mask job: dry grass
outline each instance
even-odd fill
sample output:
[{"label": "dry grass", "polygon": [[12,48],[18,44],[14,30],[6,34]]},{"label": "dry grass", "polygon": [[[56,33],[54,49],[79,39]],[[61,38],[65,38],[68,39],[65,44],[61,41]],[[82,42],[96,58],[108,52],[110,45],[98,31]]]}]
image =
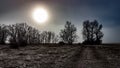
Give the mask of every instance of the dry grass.
[{"label": "dry grass", "polygon": [[[74,55],[75,53],[76,55],[76,51],[79,50],[79,46],[56,46],[58,47],[54,46],[49,47],[51,46],[35,45],[34,46],[32,45],[33,46],[28,46],[17,49],[11,49],[6,46],[1,46],[0,51],[0,67],[4,68],[6,67],[10,68],[8,67],[19,68],[64,68],[64,67],[66,68],[67,66],[67,65],[71,64],[72,61],[71,60]],[[74,65],[75,64],[69,66],[69,67]]]},{"label": "dry grass", "polygon": [[112,47],[113,46],[98,45],[100,46],[79,46],[75,45],[71,46],[67,45],[63,46],[55,46],[38,45],[34,45],[18,48],[20,49],[11,49],[6,45],[1,45],[0,48],[0,68],[119,68],[120,66],[120,47],[116,46]]}]

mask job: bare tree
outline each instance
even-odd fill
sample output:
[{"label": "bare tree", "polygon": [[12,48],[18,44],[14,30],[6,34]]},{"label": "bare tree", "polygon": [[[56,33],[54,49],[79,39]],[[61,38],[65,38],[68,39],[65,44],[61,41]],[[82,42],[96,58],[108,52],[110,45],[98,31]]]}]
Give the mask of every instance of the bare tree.
[{"label": "bare tree", "polygon": [[27,35],[29,26],[25,23],[19,23],[21,24],[16,24],[17,36],[18,34],[17,39],[17,40],[20,46],[21,45],[22,46],[23,44],[23,46],[27,45],[27,41],[28,39]]},{"label": "bare tree", "polygon": [[29,27],[28,32],[28,36],[27,34],[28,38],[28,44],[37,44],[41,43],[40,40],[41,36],[40,38],[40,31],[32,27]]},{"label": "bare tree", "polygon": [[3,43],[7,37],[9,37],[9,41],[12,45],[11,46],[13,47],[24,46],[28,44],[33,44],[48,43],[57,43],[58,39],[58,36],[53,32],[49,31],[45,31],[41,32],[37,29],[30,26],[25,23],[15,23],[17,24],[7,25],[9,26],[5,25],[3,26],[4,25],[0,25],[0,43]]},{"label": "bare tree", "polygon": [[8,29],[8,33],[10,36],[10,40],[9,40],[12,45],[17,43],[17,33],[16,26],[14,25],[9,25],[7,29]]},{"label": "bare tree", "polygon": [[102,43],[102,40],[101,40],[103,36],[103,34],[101,30],[102,28],[102,24],[99,25],[99,24],[96,20],[92,22],[90,22],[87,20],[88,21],[84,21],[83,24],[83,36],[84,42],[82,43],[89,44],[98,44]]},{"label": "bare tree", "polygon": [[77,40],[76,30],[77,32],[77,30],[75,26],[73,26],[75,25],[70,23],[72,22],[67,21],[65,25],[65,29],[62,29],[60,33],[60,37],[63,42],[71,44]]},{"label": "bare tree", "polygon": [[44,43],[57,43],[58,41],[58,37],[54,32],[48,31],[43,31],[40,36],[41,38],[41,42]]},{"label": "bare tree", "polygon": [[6,28],[7,26],[3,24],[1,24],[0,27],[0,44],[5,44],[5,41],[8,34],[7,33],[7,29]]},{"label": "bare tree", "polygon": [[10,37],[10,42],[13,44],[18,44],[16,45],[24,46],[28,44],[38,44],[39,42],[39,35],[40,35],[38,30],[30,26],[25,23],[16,23],[18,24],[9,25],[8,28],[8,32],[11,38]]},{"label": "bare tree", "polygon": [[27,34],[28,28],[29,26],[25,23],[16,23],[18,24],[9,25],[8,28],[9,32],[8,32],[11,37],[10,40],[11,43],[16,44],[22,46],[26,45],[27,43],[27,37],[28,39]]}]

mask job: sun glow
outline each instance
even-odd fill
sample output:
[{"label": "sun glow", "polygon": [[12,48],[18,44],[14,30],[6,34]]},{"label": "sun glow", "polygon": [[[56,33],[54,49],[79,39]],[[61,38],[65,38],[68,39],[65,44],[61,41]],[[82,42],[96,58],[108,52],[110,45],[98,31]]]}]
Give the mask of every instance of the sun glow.
[{"label": "sun glow", "polygon": [[46,22],[48,18],[48,14],[46,10],[43,8],[36,8],[33,12],[33,19],[38,23],[45,23]]}]

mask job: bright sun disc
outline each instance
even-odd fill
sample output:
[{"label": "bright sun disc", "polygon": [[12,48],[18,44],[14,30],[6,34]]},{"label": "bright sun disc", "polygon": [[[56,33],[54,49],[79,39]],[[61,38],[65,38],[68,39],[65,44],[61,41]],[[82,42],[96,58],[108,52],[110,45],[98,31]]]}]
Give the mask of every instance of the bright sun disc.
[{"label": "bright sun disc", "polygon": [[47,21],[48,17],[48,14],[46,10],[42,8],[38,8],[34,10],[33,15],[34,20],[39,23],[45,23],[43,22]]}]

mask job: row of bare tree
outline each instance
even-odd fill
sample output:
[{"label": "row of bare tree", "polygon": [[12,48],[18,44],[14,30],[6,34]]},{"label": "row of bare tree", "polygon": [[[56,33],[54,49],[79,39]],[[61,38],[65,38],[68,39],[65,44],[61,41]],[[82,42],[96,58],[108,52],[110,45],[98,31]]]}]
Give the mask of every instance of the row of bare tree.
[{"label": "row of bare tree", "polygon": [[[24,46],[28,44],[33,44],[48,43],[57,43],[58,41],[71,44],[76,41],[77,41],[78,36],[77,35],[76,33],[77,31],[76,27],[71,22],[67,21],[65,25],[65,28],[60,31],[60,35],[59,36],[54,33],[55,32],[48,31],[44,31],[42,32],[37,29],[32,27],[25,23],[20,23],[9,25],[3,25],[5,24],[0,25],[0,44],[4,44],[6,41],[7,38],[8,42],[12,44],[13,46],[14,44],[17,45],[15,44],[22,46]],[[99,26],[99,24],[96,20],[92,22],[88,21],[84,21],[83,24],[83,33],[82,31],[84,42],[82,43],[87,44],[98,44],[102,43],[102,40],[103,34],[101,30],[102,29],[102,25],[100,24]]]},{"label": "row of bare tree", "polygon": [[5,42],[7,38],[8,40],[11,44],[14,44],[23,45],[23,46],[27,44],[33,44],[48,43],[56,43],[58,40],[58,36],[54,34],[56,33],[49,31],[45,31],[41,32],[38,30],[30,26],[25,23],[16,23],[18,24],[8,25],[0,25],[0,43],[2,44],[6,43]]}]

